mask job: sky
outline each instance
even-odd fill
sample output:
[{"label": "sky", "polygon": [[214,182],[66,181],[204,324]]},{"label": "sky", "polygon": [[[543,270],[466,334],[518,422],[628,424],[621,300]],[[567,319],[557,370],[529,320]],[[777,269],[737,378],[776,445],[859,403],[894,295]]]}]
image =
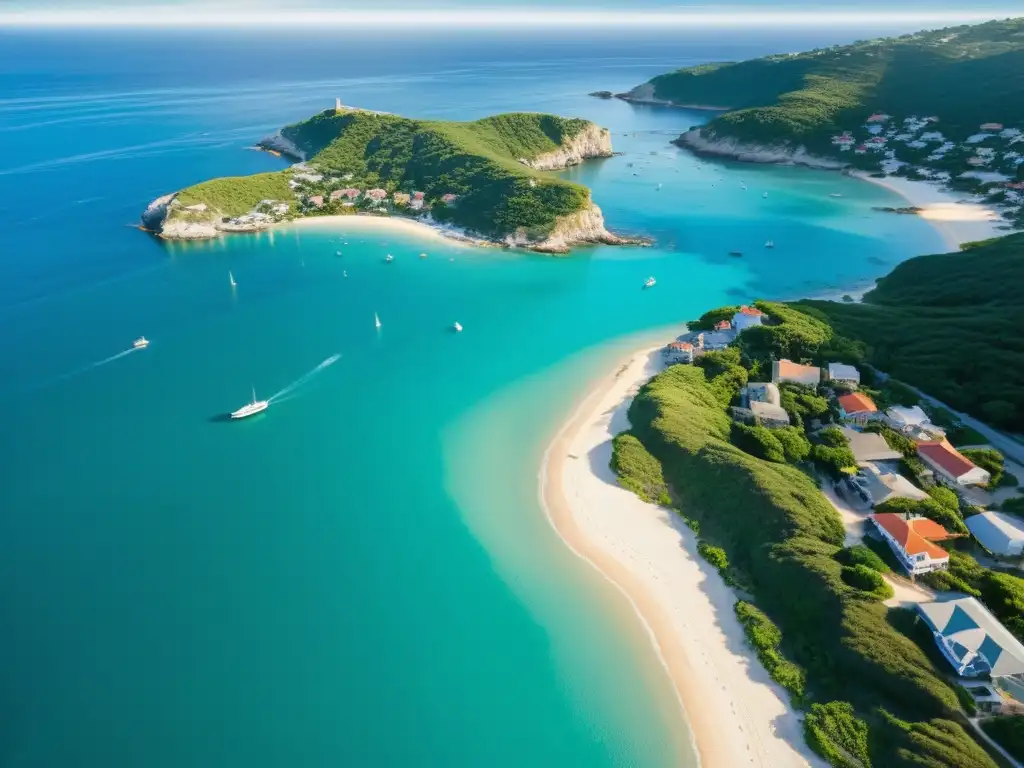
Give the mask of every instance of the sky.
[{"label": "sky", "polygon": [[1024,0],[783,0],[722,0],[718,2],[675,0],[491,0],[251,0],[33,0],[0,0],[0,26],[25,25],[97,26],[114,24],[156,26],[366,25],[445,26],[568,26],[573,25],[650,27],[794,25],[836,25],[887,22],[936,26],[1024,15]]}]

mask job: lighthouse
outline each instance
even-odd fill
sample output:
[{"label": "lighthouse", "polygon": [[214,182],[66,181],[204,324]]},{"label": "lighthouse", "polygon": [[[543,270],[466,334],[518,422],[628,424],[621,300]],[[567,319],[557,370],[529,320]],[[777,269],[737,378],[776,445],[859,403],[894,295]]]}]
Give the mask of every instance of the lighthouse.
[{"label": "lighthouse", "polygon": [[336,113],[338,113],[342,112],[343,106],[339,98],[336,97],[335,104],[335,109]]}]

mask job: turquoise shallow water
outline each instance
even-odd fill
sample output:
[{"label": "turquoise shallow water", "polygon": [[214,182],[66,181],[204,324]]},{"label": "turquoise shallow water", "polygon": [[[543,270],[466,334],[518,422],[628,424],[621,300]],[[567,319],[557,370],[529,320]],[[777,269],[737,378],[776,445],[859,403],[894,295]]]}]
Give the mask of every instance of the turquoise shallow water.
[{"label": "turquoise shallow water", "polygon": [[[10,766],[405,765],[688,765],[686,729],[644,636],[607,585],[561,546],[539,511],[536,476],[543,448],[589,380],[651,329],[673,325],[724,301],[818,293],[868,282],[910,254],[941,249],[941,239],[919,220],[870,212],[893,201],[886,191],[829,173],[702,162],[673,148],[667,140],[707,115],[586,98],[596,88],[624,88],[683,62],[800,47],[796,40],[670,41],[402,41],[207,38],[8,38],[0,53],[6,88],[0,102],[0,129],[9,151],[0,165],[0,399],[6,415],[0,447],[0,591],[8,665],[0,762]],[[618,156],[566,172],[592,187],[611,227],[656,237],[653,249],[593,248],[562,258],[464,248],[405,235],[295,229],[201,244],[166,246],[128,227],[149,198],[207,176],[280,167],[279,160],[244,148],[272,128],[329,104],[336,93],[351,103],[415,115],[466,118],[512,109],[549,110],[593,119],[612,128]],[[263,397],[278,392],[336,352],[341,358],[257,419],[230,425],[221,417],[247,400],[251,384]],[[153,345],[101,365],[144,333]],[[655,291],[639,290],[651,273],[659,279]]]}]

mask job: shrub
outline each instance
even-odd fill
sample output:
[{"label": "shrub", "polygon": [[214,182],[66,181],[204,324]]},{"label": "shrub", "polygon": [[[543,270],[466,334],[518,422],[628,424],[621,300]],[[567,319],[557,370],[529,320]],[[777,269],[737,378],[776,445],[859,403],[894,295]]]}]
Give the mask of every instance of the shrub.
[{"label": "shrub", "polygon": [[750,603],[741,600],[736,602],[734,609],[737,617],[743,625],[746,636],[756,652],[759,659],[772,678],[786,689],[798,706],[803,702],[805,694],[805,674],[801,668],[784,657],[779,648],[782,638],[782,634],[778,627],[761,611]]},{"label": "shrub", "polygon": [[698,544],[698,552],[702,557],[724,575],[727,571],[729,565],[728,558],[725,551],[721,548],[710,545],[703,541]]},{"label": "shrub", "polygon": [[628,433],[622,433],[613,438],[613,449],[610,467],[616,475],[621,486],[635,493],[638,497],[647,502],[670,506],[671,500],[662,472],[661,463],[651,455],[637,438]]},{"label": "shrub", "polygon": [[890,573],[892,570],[884,561],[880,556],[863,544],[858,544],[842,550],[835,557],[840,563],[850,566],[863,565],[871,569],[880,573]]},{"label": "shrub", "polygon": [[960,452],[977,465],[990,473],[990,480],[987,487],[990,491],[1000,487],[1003,481],[1004,473],[1004,457],[999,451],[992,449],[964,449]]},{"label": "shrub", "polygon": [[934,486],[927,490],[930,497],[938,503],[953,512],[960,513],[960,503],[959,498],[955,492],[948,488],[941,486]]},{"label": "shrub", "polygon": [[878,571],[863,564],[857,564],[853,566],[843,566],[841,573],[843,581],[853,588],[863,591],[883,600],[893,597],[894,593],[893,589]]},{"label": "shrub", "polygon": [[857,717],[851,704],[841,701],[833,701],[825,704],[812,704],[804,720],[804,733],[809,746],[836,768],[871,768],[871,762],[868,752],[868,725]]},{"label": "shrub", "polygon": [[792,464],[800,463],[808,458],[811,450],[811,446],[803,431],[796,427],[785,427],[772,430],[774,436],[782,446],[786,461]]},{"label": "shrub", "polygon": [[985,732],[1011,754],[1017,761],[1024,761],[1024,716],[1018,715],[1011,716],[999,716],[986,719],[982,721],[981,726]]},{"label": "shrub", "polygon": [[785,450],[783,445],[770,429],[762,426],[751,426],[735,422],[732,429],[732,440],[733,444],[748,453],[759,458],[778,463],[784,463],[786,459]]},{"label": "shrub", "polygon": [[973,696],[963,685],[958,684],[954,684],[953,688],[962,707],[968,716],[974,717],[977,713],[977,706]]}]

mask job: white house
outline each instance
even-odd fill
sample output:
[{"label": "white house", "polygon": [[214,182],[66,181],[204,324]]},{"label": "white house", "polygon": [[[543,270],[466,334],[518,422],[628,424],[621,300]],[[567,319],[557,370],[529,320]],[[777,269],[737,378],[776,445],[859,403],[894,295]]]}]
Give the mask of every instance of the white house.
[{"label": "white house", "polygon": [[947,442],[943,440],[922,442],[917,444],[917,451],[920,458],[935,472],[937,477],[957,486],[984,485],[990,481],[990,473],[977,466]]},{"label": "white house", "polygon": [[860,375],[859,371],[856,367],[840,363],[829,363],[827,371],[829,380],[838,383],[844,383],[856,386],[860,385]]},{"label": "white house", "polygon": [[816,387],[821,381],[821,371],[817,367],[798,364],[786,359],[772,362],[772,382],[777,384],[781,382],[791,382]]},{"label": "white house", "polygon": [[662,352],[663,358],[666,364],[671,365],[692,363],[694,359],[695,349],[693,343],[676,341],[667,345]]},{"label": "white house", "polygon": [[906,520],[901,514],[891,513],[878,513],[871,516],[872,522],[906,571],[912,576],[948,568],[949,557],[948,552],[932,542],[949,538],[950,534],[939,524],[929,519],[921,517],[912,517]]},{"label": "white house", "polygon": [[939,600],[918,604],[918,611],[932,631],[935,641],[943,655],[960,677],[988,676],[995,679],[1024,673],[1024,647],[980,601],[972,596],[954,600]]},{"label": "white house", "polygon": [[762,325],[762,322],[765,315],[762,311],[754,307],[743,305],[734,315],[731,322],[734,330],[740,332],[750,327]]},{"label": "white house", "polygon": [[995,512],[985,512],[965,518],[965,523],[972,534],[986,549],[994,554],[1007,557],[1018,557],[1024,555],[1024,519]]}]

